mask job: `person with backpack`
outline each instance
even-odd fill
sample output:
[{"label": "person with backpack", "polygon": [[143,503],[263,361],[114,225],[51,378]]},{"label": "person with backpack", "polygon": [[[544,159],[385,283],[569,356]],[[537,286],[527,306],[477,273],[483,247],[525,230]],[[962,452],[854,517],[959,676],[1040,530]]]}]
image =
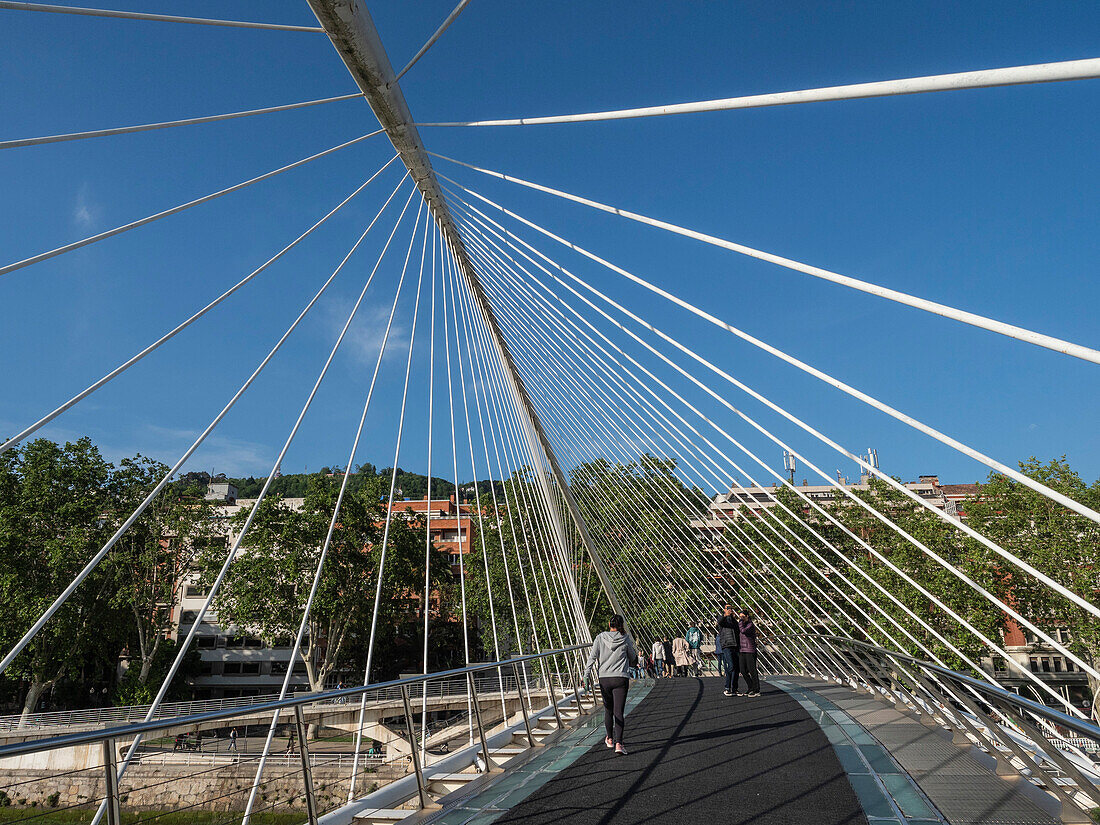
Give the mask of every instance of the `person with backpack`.
[{"label": "person with backpack", "polygon": [[685,637],[689,647],[689,654],[692,661],[693,668],[697,677],[702,675],[700,646],[702,642],[702,634],[698,627],[694,624],[686,630]]},{"label": "person with backpack", "polygon": [[723,653],[725,672],[725,683],[724,696],[737,696],[739,677],[739,657],[741,641],[738,618],[734,614],[732,605],[727,604],[717,622],[718,628],[719,640]]},{"label": "person with backpack", "polygon": [[609,630],[599,634],[594,641],[584,671],[596,670],[605,710],[606,748],[614,748],[616,755],[627,755],[623,745],[623,733],[625,722],[625,705],[629,684],[628,671],[638,663],[638,655],[632,640],[625,632],[625,619],[617,613],[609,619]]}]

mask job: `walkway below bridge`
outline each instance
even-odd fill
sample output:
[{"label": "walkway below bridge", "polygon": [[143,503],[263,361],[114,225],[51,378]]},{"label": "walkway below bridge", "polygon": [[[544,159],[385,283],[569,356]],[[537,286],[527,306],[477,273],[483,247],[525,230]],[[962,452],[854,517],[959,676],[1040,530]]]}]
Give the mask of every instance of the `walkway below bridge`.
[{"label": "walkway below bridge", "polygon": [[708,825],[796,825],[901,825],[996,823],[1000,825],[1052,825],[1060,820],[1053,799],[1023,779],[1004,779],[991,772],[984,753],[952,743],[950,737],[876,700],[843,687],[793,676],[765,682],[761,697],[725,697],[718,677],[661,680],[629,709],[625,736],[628,755],[618,757],[604,747],[602,718],[592,716],[583,727],[521,768],[510,770],[492,785],[437,811],[407,818],[437,825],[622,825],[699,822]]}]

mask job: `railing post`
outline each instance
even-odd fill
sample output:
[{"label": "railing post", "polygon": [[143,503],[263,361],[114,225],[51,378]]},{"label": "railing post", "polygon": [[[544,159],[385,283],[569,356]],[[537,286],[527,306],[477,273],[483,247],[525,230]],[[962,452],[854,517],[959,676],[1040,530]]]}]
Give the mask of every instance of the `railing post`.
[{"label": "railing post", "polygon": [[[1041,732],[1037,726],[1030,722],[1022,711],[1005,707],[1001,704],[1002,711],[1013,720],[1036,745],[1040,746],[1049,759],[1054,762],[1061,771],[1069,776],[1078,786],[1083,793],[1096,805],[1100,806],[1100,793],[1092,782],[1068,759],[1059,750],[1056,744],[1052,742]],[[1043,743],[1044,747],[1039,744]]]},{"label": "railing post", "polygon": [[[987,734],[981,737],[996,760],[996,775],[1004,777],[1018,776],[1019,772],[1015,768],[1008,757],[1004,756],[997,742],[1004,744],[1004,735],[994,721],[982,711],[975,701],[959,686],[953,686],[945,681],[944,687],[986,728]],[[1005,744],[1006,749],[1011,749]]]},{"label": "railing post", "polygon": [[[417,745],[409,696],[408,685],[401,685],[401,694],[410,747],[410,752],[416,777],[420,805],[421,809],[428,808],[431,804],[428,794],[422,766],[420,760]],[[426,690],[426,682],[423,686]]]},{"label": "railing post", "polygon": [[[1041,766],[1040,760],[1020,746],[1008,732],[1001,730],[997,723],[982,711],[973,700],[965,695],[965,691],[960,688],[954,695],[985,725],[991,736],[997,739],[1056,796],[1061,803],[1061,820],[1067,823],[1083,823],[1091,821],[1090,816],[1078,806],[1072,796],[1065,791],[1048,771]],[[999,753],[997,775],[1004,775]],[[990,707],[996,708],[996,704],[990,703]]]},{"label": "railing post", "polygon": [[582,674],[579,678],[583,679],[584,675],[588,675],[589,679],[587,690],[589,694],[592,705],[592,710],[596,711],[598,707],[598,703],[596,697],[596,682],[592,679],[590,674]]},{"label": "railing post", "polygon": [[119,802],[117,765],[113,739],[105,739],[102,744],[103,749],[105,789],[106,813],[106,820],[109,825],[121,825],[121,819]]},{"label": "railing post", "polygon": [[926,693],[930,694],[940,705],[940,711],[946,725],[952,729],[952,743],[969,746],[971,744],[966,726],[961,722],[962,714],[952,707],[943,690],[939,689],[931,679],[921,673],[919,666],[914,668],[913,675],[919,681]]},{"label": "railing post", "polygon": [[512,668],[517,684],[517,690],[527,739],[530,747],[535,747],[537,743],[534,739],[530,723],[525,694],[523,688],[518,664],[513,663]]},{"label": "railing post", "polygon": [[479,701],[477,696],[474,676],[472,672],[467,672],[467,676],[477,728],[483,756],[485,761],[486,773],[494,772],[495,768],[490,755],[482,718]]},{"label": "railing post", "polygon": [[557,726],[559,730],[565,728],[565,723],[561,716],[556,692],[553,683],[553,677],[550,670],[547,666],[546,659],[541,659],[543,675],[547,683],[547,690]]},{"label": "railing post", "polygon": [[579,675],[575,675],[571,668],[569,671],[577,708],[578,715],[582,714],[584,709],[579,690],[579,685],[580,679]]},{"label": "railing post", "polygon": [[294,705],[296,731],[299,742],[299,748],[302,765],[303,782],[305,793],[308,821],[309,825],[317,825],[318,820],[317,811],[308,745],[307,729],[300,705]]}]

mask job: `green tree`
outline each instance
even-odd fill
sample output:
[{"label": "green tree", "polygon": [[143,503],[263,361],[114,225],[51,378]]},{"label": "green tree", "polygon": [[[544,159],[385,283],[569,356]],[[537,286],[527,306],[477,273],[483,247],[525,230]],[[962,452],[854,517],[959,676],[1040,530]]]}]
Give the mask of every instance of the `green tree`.
[{"label": "green tree", "polygon": [[[998,643],[1004,624],[1004,614],[959,577],[929,557],[903,535],[842,494],[821,507],[846,531],[808,506],[789,489],[777,490],[777,497],[806,523],[772,507],[770,513],[820,553],[820,560],[807,551],[808,561],[776,561],[797,570],[801,577],[815,583],[843,607],[829,613],[840,625],[840,632],[888,646],[896,646],[877,632],[861,614],[836,595],[824,562],[829,562],[852,581],[890,616],[950,666],[963,669],[968,667],[950,648],[850,568],[856,566],[924,620],[926,624],[968,656],[974,659],[988,653],[987,645],[909,581],[916,582],[989,639]],[[961,531],[879,479],[872,479],[867,487],[853,493],[960,572],[1002,599],[1006,593],[1004,578],[990,551],[965,537]],[[925,659],[928,654],[895,630],[895,637],[904,651]],[[892,625],[859,597],[854,600],[887,629]],[[819,631],[836,633],[837,626],[817,625]],[[807,523],[837,550],[814,537]],[[812,598],[820,598],[818,591],[805,586]],[[875,550],[872,554],[853,534]],[[836,551],[849,560],[837,558]]]},{"label": "green tree", "polygon": [[[1100,525],[1076,513],[1002,474],[992,473],[978,498],[965,504],[965,512],[971,525],[1004,548],[1093,604],[1100,602]],[[997,563],[1007,587],[1012,606],[1041,628],[1067,627],[1070,631],[1073,651],[1095,667],[1100,666],[1100,620],[1050,588],[999,557]],[[1020,472],[1093,509],[1100,509],[1100,480],[1087,484],[1070,466],[1064,456],[1044,464],[1034,457],[1020,462]],[[1090,676],[1094,718],[1100,717],[1100,684]]]},{"label": "green tree", "polygon": [[[161,651],[171,646],[172,614],[181,599],[185,581],[192,569],[197,552],[208,543],[214,532],[210,505],[200,495],[196,496],[186,487],[170,484],[149,505],[120,539],[105,562],[114,580],[112,605],[131,619],[127,647],[131,664],[117,692],[116,701],[121,704],[141,704],[152,700],[157,682],[154,663],[164,659]],[[123,523],[169,470],[166,465],[142,455],[122,460],[112,479],[115,521]],[[175,681],[182,688],[185,681],[180,674]]]},{"label": "green tree", "polygon": [[[272,641],[296,635],[336,501],[338,486],[334,479],[312,478],[300,509],[292,508],[276,495],[264,499],[214,604],[223,625],[233,622]],[[310,645],[316,646],[312,654],[303,657],[312,689],[321,690],[328,675],[341,668],[364,661],[374,607],[376,572],[380,563],[385,507],[380,501],[380,479],[354,493],[345,495],[307,627]],[[423,579],[423,528],[416,532],[416,523],[395,515],[391,525],[378,614],[375,653],[376,671],[400,667],[408,656],[393,658],[394,652],[408,646],[399,643],[415,625],[415,600]],[[202,564],[207,581],[211,579],[224,560],[224,553],[204,553]],[[445,557],[434,553],[432,581],[446,583],[450,578]],[[238,530],[247,517],[247,509],[235,517]]]},{"label": "green tree", "polygon": [[570,475],[570,484],[592,536],[605,556],[606,565],[636,634],[653,638],[683,632],[688,625],[705,619],[697,614],[702,605],[710,604],[712,593],[703,584],[710,574],[701,541],[689,523],[704,513],[708,502],[699,490],[686,487],[676,474],[676,461],[645,454],[626,464],[601,459],[576,465]]},{"label": "green tree", "polygon": [[[61,446],[43,438],[35,440],[0,457],[0,604],[4,605],[5,650],[36,621],[110,535],[114,505],[111,489],[112,468],[88,438]],[[7,673],[28,683],[23,708],[24,717],[33,711],[43,693],[67,674],[75,673],[89,657],[107,670],[116,662],[123,626],[110,598],[112,578],[102,566],[92,572],[13,662]]]}]

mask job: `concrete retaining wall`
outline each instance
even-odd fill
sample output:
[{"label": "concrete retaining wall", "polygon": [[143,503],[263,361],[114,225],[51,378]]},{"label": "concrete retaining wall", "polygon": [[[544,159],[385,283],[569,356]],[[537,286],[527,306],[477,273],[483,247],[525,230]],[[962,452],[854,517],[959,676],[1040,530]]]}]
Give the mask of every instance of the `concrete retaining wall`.
[{"label": "concrete retaining wall", "polygon": [[[120,781],[120,796],[123,810],[170,810],[191,807],[202,810],[235,811],[244,810],[257,766],[256,761],[211,768],[202,766],[149,766],[133,765]],[[101,768],[60,776],[51,771],[25,769],[0,773],[0,790],[10,799],[13,806],[63,807],[97,804],[105,792]],[[290,767],[284,763],[268,764],[256,809],[305,810],[300,761],[294,759]],[[347,800],[349,765],[342,768],[317,766],[312,769],[319,809],[326,810]],[[366,791],[406,776],[406,767],[386,765],[360,775],[356,788]]]}]

